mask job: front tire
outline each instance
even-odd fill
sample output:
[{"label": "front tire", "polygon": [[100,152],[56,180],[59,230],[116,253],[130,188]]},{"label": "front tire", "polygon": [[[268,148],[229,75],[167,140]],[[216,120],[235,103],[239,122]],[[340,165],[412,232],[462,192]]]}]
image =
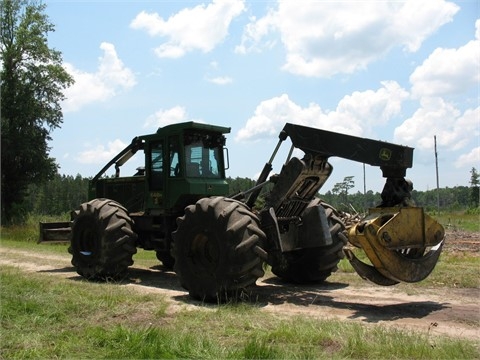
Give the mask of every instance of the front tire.
[{"label": "front tire", "polygon": [[70,246],[68,250],[72,255],[72,264],[76,269],[78,274],[90,280],[117,280],[125,276],[129,266],[133,264],[133,256],[136,252],[135,242],[136,236],[132,229],[133,223],[126,209],[116,202],[108,199],[95,199],[81,205],[78,210],[74,212],[72,226]]},{"label": "front tire", "polygon": [[264,275],[261,259],[255,253],[257,247],[265,238],[265,234],[259,229],[259,219],[242,203],[232,199],[221,197],[200,199],[195,205],[188,206],[185,210],[185,215],[177,219],[178,228],[174,235],[175,270],[180,279],[181,285],[188,290],[191,297],[204,301],[222,301],[239,296],[246,287],[255,283],[258,278]]}]

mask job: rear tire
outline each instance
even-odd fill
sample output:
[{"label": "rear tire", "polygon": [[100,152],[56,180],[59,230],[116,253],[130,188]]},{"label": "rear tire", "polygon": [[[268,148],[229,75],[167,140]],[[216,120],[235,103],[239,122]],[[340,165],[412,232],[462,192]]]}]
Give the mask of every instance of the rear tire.
[{"label": "rear tire", "polygon": [[133,256],[137,251],[135,245],[136,235],[132,230],[133,223],[126,209],[116,202],[108,199],[95,199],[89,202],[82,204],[73,217],[70,246],[68,250],[72,255],[72,263],[75,267],[79,275],[91,280],[117,280],[125,276],[129,266],[133,264]]},{"label": "rear tire", "polygon": [[328,246],[301,249],[283,253],[279,252],[273,254],[272,273],[286,281],[299,284],[316,284],[324,282],[331,274],[337,270],[338,263],[344,256],[342,249],[348,240],[346,236],[343,232],[345,226],[335,209],[329,205],[323,202],[319,204],[325,208],[332,238],[333,243]]},{"label": "rear tire", "polygon": [[178,229],[173,234],[174,240],[175,270],[180,279],[181,284],[189,293],[191,297],[199,300],[211,302],[225,301],[229,299],[235,299],[243,293],[244,288],[255,283],[258,278],[264,275],[261,259],[254,252],[259,243],[264,242],[265,234],[259,229],[259,219],[242,203],[232,199],[221,197],[200,199],[195,205],[188,206],[185,210],[185,215],[177,219]]}]

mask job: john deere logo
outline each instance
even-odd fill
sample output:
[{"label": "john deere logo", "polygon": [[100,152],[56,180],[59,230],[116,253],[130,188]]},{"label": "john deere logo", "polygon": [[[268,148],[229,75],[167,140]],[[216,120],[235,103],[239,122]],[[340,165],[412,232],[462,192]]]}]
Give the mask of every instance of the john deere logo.
[{"label": "john deere logo", "polygon": [[383,147],[380,151],[379,156],[380,159],[384,161],[389,161],[391,158],[391,150],[384,148]]}]

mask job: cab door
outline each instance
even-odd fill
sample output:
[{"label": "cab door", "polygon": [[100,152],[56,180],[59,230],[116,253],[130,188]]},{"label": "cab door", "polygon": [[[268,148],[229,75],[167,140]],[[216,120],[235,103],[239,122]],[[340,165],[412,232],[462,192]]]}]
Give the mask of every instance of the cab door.
[{"label": "cab door", "polygon": [[164,202],[163,198],[165,183],[165,165],[164,144],[163,140],[150,141],[146,154],[147,176],[148,179],[147,184],[148,189],[147,208],[162,208]]}]

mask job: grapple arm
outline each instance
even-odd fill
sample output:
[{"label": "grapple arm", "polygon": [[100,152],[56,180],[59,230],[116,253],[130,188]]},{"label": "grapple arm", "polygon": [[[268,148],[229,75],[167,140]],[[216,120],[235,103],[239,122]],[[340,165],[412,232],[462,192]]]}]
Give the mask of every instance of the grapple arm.
[{"label": "grapple arm", "polygon": [[406,169],[412,167],[413,157],[413,148],[395,144],[326,131],[287,123],[282,131],[290,137],[294,147],[301,149],[307,154],[324,158],[339,157],[380,167],[386,183],[382,193],[382,202],[378,208],[371,209],[368,216],[362,221],[349,229],[348,238],[351,245],[362,248],[372,265],[361,262],[354,254],[352,250],[347,248],[344,251],[351,264],[360,276],[380,285],[392,285],[401,282],[417,282],[426,278],[434,268],[438,260],[443,246],[444,228],[432,218],[423,212],[423,208],[416,207],[411,199],[412,183],[405,179]]},{"label": "grapple arm", "polygon": [[443,227],[425,213],[422,208],[415,207],[411,198],[412,183],[405,179],[406,171],[413,164],[413,148],[381,141],[363,138],[287,123],[279,135],[279,142],[270,160],[265,166],[255,188],[250,194],[247,205],[252,207],[260,191],[260,185],[264,183],[272,167],[272,161],[280,145],[288,136],[291,140],[293,148],[301,149],[305,154],[303,159],[290,159],[291,151],[286,162],[278,176],[271,180],[274,186],[266,198],[262,218],[265,228],[270,230],[268,238],[285,252],[294,249],[328,245],[327,237],[323,237],[323,242],[312,236],[301,238],[289,237],[289,229],[303,223],[303,211],[326,181],[333,169],[327,160],[331,157],[339,157],[379,167],[386,182],[382,195],[382,204],[377,208],[371,209],[368,217],[351,228],[347,234],[349,242],[353,245],[363,249],[371,264],[364,263],[357,258],[351,249],[345,247],[344,252],[357,272],[364,278],[381,285],[392,285],[401,281],[408,282],[422,281],[434,268],[441,252],[444,234]]},{"label": "grapple arm", "polygon": [[411,197],[412,183],[403,179],[394,179],[388,178],[382,193],[382,204],[378,207],[369,210],[369,215],[360,222],[351,227],[348,232],[348,239],[351,244],[362,249],[372,264],[368,265],[360,261],[350,249],[344,249],[345,254],[354,268],[361,277],[380,285],[392,285],[402,282],[417,282],[426,278],[434,268],[439,258],[443,246],[444,234],[444,228],[436,221],[424,212],[423,208],[414,206]]},{"label": "grapple arm", "polygon": [[442,250],[444,235],[444,228],[431,217],[424,213],[423,208],[417,207],[399,207],[394,208],[380,208],[370,209],[369,216],[349,229],[348,236],[349,242],[363,250],[373,266],[361,262],[349,248],[344,251],[351,264],[360,276],[380,285],[393,285],[399,282],[417,282],[426,278],[436,265]]}]

